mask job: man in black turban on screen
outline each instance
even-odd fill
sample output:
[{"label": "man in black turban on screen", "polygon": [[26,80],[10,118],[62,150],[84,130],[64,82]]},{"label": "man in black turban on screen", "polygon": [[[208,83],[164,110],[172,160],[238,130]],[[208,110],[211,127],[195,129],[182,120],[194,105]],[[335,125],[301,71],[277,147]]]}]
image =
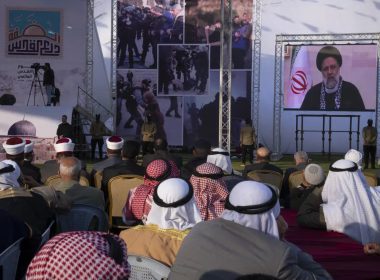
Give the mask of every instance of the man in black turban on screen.
[{"label": "man in black turban on screen", "polygon": [[332,46],[324,46],[318,53],[316,59],[316,63],[318,70],[322,73],[323,81],[315,85],[309,89],[301,106],[300,110],[330,110],[353,111],[358,111],[365,110],[365,107],[359,91],[356,86],[349,82],[343,80],[340,74],[340,69],[342,65],[342,57],[338,49]]}]

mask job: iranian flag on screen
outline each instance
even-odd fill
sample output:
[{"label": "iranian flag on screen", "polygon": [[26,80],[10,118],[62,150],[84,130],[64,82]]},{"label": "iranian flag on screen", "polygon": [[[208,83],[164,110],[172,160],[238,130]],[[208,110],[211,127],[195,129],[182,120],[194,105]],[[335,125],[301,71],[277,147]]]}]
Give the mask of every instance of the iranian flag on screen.
[{"label": "iranian flag on screen", "polygon": [[300,107],[307,92],[312,85],[312,78],[310,65],[309,60],[308,48],[305,46],[298,46],[295,52],[296,56],[293,63],[291,67],[291,71],[290,75],[289,86],[287,90],[287,108],[300,108]]}]

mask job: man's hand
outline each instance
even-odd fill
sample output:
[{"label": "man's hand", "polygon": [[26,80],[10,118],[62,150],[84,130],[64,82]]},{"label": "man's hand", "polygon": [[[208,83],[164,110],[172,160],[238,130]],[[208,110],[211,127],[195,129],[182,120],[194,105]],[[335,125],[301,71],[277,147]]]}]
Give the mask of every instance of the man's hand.
[{"label": "man's hand", "polygon": [[365,244],[363,249],[365,254],[376,254],[380,255],[380,244],[374,243],[367,243],[369,244]]}]

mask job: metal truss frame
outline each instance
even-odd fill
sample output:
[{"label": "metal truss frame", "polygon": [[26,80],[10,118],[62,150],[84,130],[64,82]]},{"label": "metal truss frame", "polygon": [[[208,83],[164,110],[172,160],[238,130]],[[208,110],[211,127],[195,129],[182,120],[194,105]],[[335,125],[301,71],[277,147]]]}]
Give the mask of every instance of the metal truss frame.
[{"label": "metal truss frame", "polygon": [[[282,66],[283,60],[282,58],[284,45],[289,44],[310,45],[322,44],[320,45],[329,44],[348,44],[371,43],[376,43],[378,47],[377,64],[377,85],[376,89],[377,93],[376,112],[376,126],[379,131],[380,129],[380,100],[379,96],[380,92],[380,33],[353,33],[349,34],[302,34],[280,35],[276,35],[275,49],[274,98],[274,115],[273,138],[273,160],[280,159],[282,155],[281,146],[281,119],[283,100],[283,95]],[[380,143],[380,139],[378,139],[378,144]]]},{"label": "metal truss frame", "polygon": [[[222,27],[220,39],[221,52],[220,59],[219,93],[219,147],[229,151],[231,146],[231,82],[232,54],[232,0],[221,0],[221,17]],[[226,46],[225,52],[224,50],[224,46]]]},{"label": "metal truss frame", "polygon": [[252,80],[251,89],[251,117],[253,125],[256,130],[256,134],[259,140],[259,107],[260,85],[260,69],[261,47],[261,30],[262,30],[261,26],[262,20],[261,21],[262,0],[256,0],[254,5],[253,16],[254,19],[253,24],[253,29],[254,35],[252,55],[252,77],[251,82]]},{"label": "metal truss frame", "polygon": [[[87,0],[87,33],[86,38],[87,40],[86,45],[87,43],[86,50],[87,48],[86,69],[85,77],[86,85],[86,90],[88,94],[92,95],[93,93],[92,88],[93,90],[93,43],[94,21],[94,0]],[[90,104],[89,102],[87,103],[86,101],[86,104]]]},{"label": "metal truss frame", "polygon": [[117,0],[112,0],[112,26],[111,33],[112,31],[111,40],[111,75],[110,79],[111,87],[111,94],[112,98],[116,98],[117,92],[117,61],[117,8]]}]

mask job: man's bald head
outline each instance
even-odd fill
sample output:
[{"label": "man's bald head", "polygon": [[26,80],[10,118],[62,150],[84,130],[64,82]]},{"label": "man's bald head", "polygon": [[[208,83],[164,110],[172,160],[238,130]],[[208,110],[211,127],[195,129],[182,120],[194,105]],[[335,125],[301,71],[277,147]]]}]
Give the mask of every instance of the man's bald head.
[{"label": "man's bald head", "polygon": [[256,153],[256,157],[257,161],[269,161],[270,152],[268,148],[264,147],[260,147],[262,148],[257,149]]}]

